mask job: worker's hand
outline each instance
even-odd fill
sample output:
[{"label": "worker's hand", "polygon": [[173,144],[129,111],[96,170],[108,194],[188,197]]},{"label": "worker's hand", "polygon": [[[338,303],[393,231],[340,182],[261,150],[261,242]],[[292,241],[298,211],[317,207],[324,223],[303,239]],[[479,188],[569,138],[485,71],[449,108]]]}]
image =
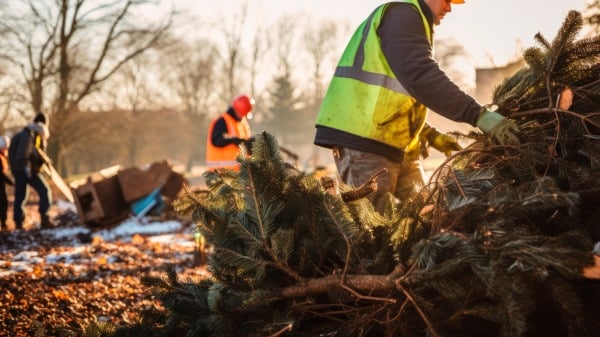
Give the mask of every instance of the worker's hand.
[{"label": "worker's hand", "polygon": [[520,142],[518,138],[515,134],[519,129],[516,124],[506,118],[497,112],[484,109],[480,114],[476,122],[476,126],[481,129],[485,133],[493,137],[501,144],[519,144]]},{"label": "worker's hand", "polygon": [[432,128],[432,129],[427,136],[428,140],[430,146],[443,153],[448,157],[452,154],[452,151],[459,151],[463,149],[458,143],[455,138],[448,135],[440,132]]},{"label": "worker's hand", "polygon": [[25,174],[28,179],[31,179],[32,176],[31,169],[30,167],[25,167]]},{"label": "worker's hand", "polygon": [[255,139],[255,137],[251,137],[248,139],[243,141],[243,143],[246,148],[248,154],[251,155],[252,153],[252,149],[253,143]]}]

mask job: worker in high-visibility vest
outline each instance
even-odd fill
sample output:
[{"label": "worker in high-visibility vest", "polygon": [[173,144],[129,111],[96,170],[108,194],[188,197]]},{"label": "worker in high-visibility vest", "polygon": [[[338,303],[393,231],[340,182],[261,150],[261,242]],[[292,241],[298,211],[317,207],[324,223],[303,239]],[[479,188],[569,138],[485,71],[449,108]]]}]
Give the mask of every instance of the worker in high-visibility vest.
[{"label": "worker in high-visibility vest", "polygon": [[39,198],[38,205],[38,210],[40,217],[40,229],[54,228],[54,224],[50,219],[48,212],[52,203],[52,195],[50,187],[48,183],[41,172],[44,161],[36,149],[45,150],[48,139],[50,135],[48,127],[48,123],[45,113],[39,112],[32,121],[27,124],[22,130],[13,135],[8,151],[9,164],[14,180],[14,194],[13,217],[15,225],[15,229],[22,230],[24,221],[26,217],[25,208],[29,194],[29,187],[32,187],[36,192]]},{"label": "worker in high-visibility vest", "polygon": [[206,145],[206,163],[207,169],[212,170],[220,168],[239,169],[239,163],[236,159],[240,151],[240,146],[246,146],[247,150],[251,150],[252,136],[248,120],[251,119],[254,102],[252,98],[247,95],[243,94],[234,98],[226,111],[212,121],[209,128]]},{"label": "worker in high-visibility vest", "polygon": [[343,182],[349,185],[359,186],[368,181],[373,174],[387,167],[388,173],[377,178],[378,190],[368,197],[379,211],[384,211],[388,198],[388,192],[401,200],[409,196],[418,184],[423,184],[423,173],[419,159],[423,149],[430,146],[447,154],[461,149],[458,143],[451,137],[429,126],[426,122],[428,109],[454,121],[468,123],[479,128],[502,143],[518,142],[516,125],[491,108],[480,104],[451,81],[433,58],[433,30],[450,11],[452,4],[464,3],[464,0],[403,0],[380,5],[362,22],[345,48],[328,88],[316,121],[315,144],[332,149],[338,172]]}]

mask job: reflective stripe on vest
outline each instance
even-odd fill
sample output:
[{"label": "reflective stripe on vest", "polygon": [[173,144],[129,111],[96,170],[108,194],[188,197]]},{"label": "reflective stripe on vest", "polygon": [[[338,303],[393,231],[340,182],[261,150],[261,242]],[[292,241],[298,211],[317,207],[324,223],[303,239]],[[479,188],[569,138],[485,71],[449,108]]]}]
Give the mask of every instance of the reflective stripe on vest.
[{"label": "reflective stripe on vest", "polygon": [[[418,145],[419,133],[425,122],[427,108],[412,98],[395,76],[384,56],[376,32],[388,3],[378,7],[361,25],[354,34],[341,58],[322,104],[317,121],[317,125],[325,126],[384,143],[404,151],[410,150]],[[404,0],[403,2],[411,4],[421,15],[426,35],[431,44],[432,38],[430,28],[426,18],[419,5],[418,0]]]},{"label": "reflective stripe on vest", "polygon": [[[336,68],[334,76],[339,77],[343,77],[355,79],[365,83],[380,86],[405,95],[410,96],[408,92],[397,79],[393,74],[389,75],[371,72],[363,70],[362,66],[365,60],[365,42],[372,27],[372,21],[378,11],[378,9],[367,18],[364,30],[363,29],[361,40],[352,66],[339,66]],[[431,38],[432,38],[429,25],[427,24],[427,20],[418,3],[418,0],[405,0],[401,2],[411,3],[418,9],[423,21],[425,30],[430,43],[432,43]],[[385,9],[386,5],[382,5],[380,10],[382,13]]]}]

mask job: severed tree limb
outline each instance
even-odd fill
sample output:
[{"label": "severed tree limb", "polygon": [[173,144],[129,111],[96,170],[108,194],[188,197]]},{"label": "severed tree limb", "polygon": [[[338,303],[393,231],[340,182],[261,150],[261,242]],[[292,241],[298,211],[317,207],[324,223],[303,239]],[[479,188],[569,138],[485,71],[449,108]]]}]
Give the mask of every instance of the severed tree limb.
[{"label": "severed tree limb", "polygon": [[287,332],[292,330],[293,326],[292,324],[288,324],[283,328],[268,337],[277,337],[282,335]]},{"label": "severed tree limb", "polygon": [[387,168],[383,168],[377,172],[372,175],[368,181],[367,181],[359,187],[350,191],[339,193],[336,182],[330,177],[326,176],[319,178],[322,189],[332,195],[336,195],[340,194],[344,202],[351,202],[366,197],[370,194],[376,191],[378,186],[376,180],[378,176],[384,173],[388,172]]},{"label": "severed tree limb", "polygon": [[357,200],[365,197],[377,190],[377,184],[376,180],[378,176],[384,173],[388,172],[387,168],[384,168],[373,174],[369,180],[355,190],[350,191],[342,193],[341,196],[344,202],[349,202]]},{"label": "severed tree limb", "polygon": [[[275,292],[271,300],[281,300],[302,297],[319,294],[326,293],[333,289],[338,288],[343,284],[343,288],[347,290],[353,289],[352,293],[356,295],[360,292],[374,292],[391,291],[396,289],[396,279],[403,275],[404,268],[399,264],[390,274],[384,275],[329,275],[321,278],[309,279],[300,284],[283,288]],[[395,299],[361,296],[362,298],[380,301],[395,302]]]}]

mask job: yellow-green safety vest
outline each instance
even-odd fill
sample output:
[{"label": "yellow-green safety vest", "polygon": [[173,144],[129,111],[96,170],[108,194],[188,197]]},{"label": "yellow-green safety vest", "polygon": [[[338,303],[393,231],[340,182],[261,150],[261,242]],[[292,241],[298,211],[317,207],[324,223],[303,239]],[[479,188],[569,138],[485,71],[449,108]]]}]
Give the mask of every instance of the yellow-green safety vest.
[{"label": "yellow-green safety vest", "polygon": [[[317,125],[328,127],[384,143],[407,153],[419,149],[419,134],[426,120],[427,108],[409,95],[392,71],[382,51],[377,34],[384,12],[389,4],[385,4],[380,6],[359,26],[342,55],[329,86],[316,121]],[[402,2],[412,4],[421,16],[430,45],[432,43],[432,33],[427,20],[417,0],[403,0]]]}]

